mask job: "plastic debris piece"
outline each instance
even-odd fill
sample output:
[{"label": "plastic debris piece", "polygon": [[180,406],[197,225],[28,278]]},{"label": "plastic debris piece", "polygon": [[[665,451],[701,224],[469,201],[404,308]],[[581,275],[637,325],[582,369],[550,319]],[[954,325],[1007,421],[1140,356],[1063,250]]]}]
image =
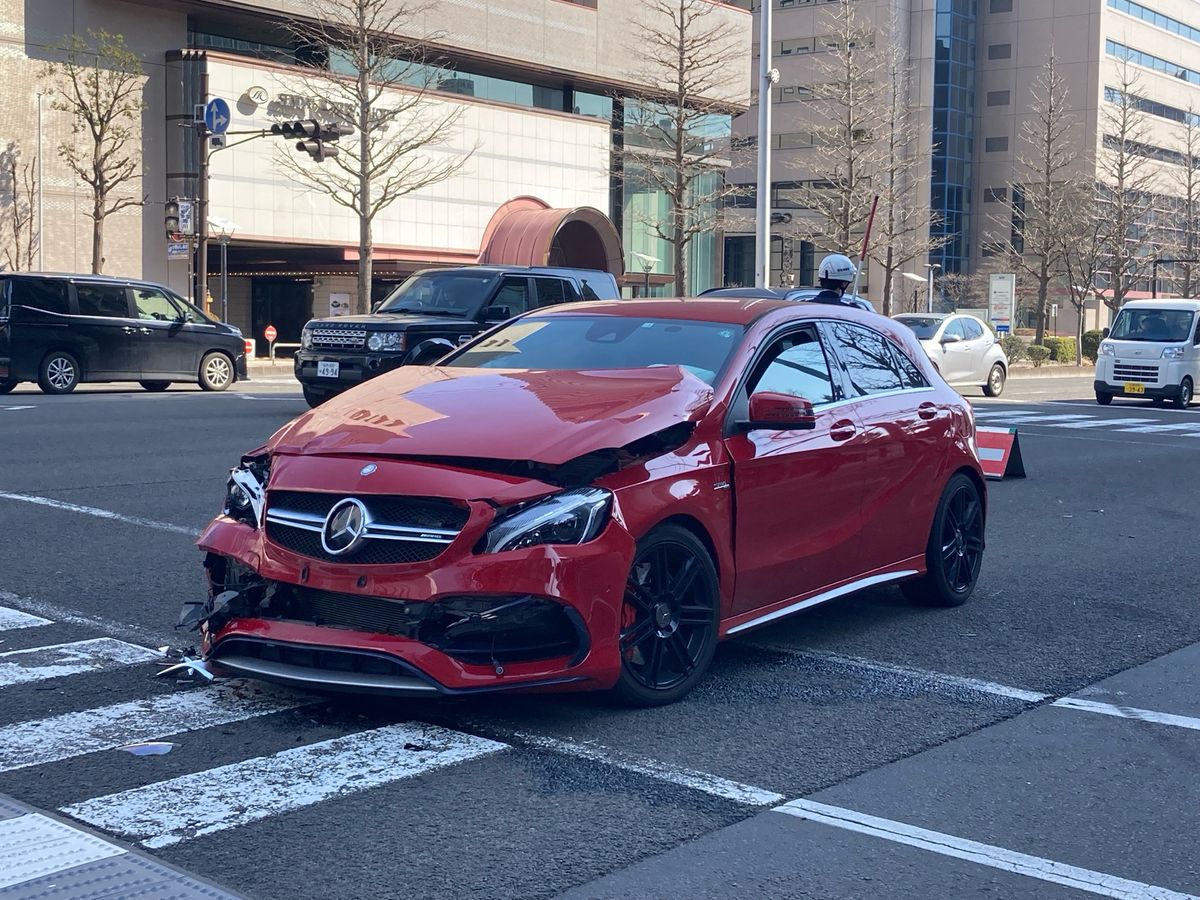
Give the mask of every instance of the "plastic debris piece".
[{"label": "plastic debris piece", "polygon": [[149,741],[145,742],[139,742],[126,745],[116,748],[136,756],[159,755],[163,755],[168,753],[177,745],[170,742]]},{"label": "plastic debris piece", "polygon": [[178,672],[184,672],[190,676],[199,676],[210,683],[214,678],[213,673],[208,670],[206,663],[202,660],[182,655],[180,661],[157,673],[159,677]]}]

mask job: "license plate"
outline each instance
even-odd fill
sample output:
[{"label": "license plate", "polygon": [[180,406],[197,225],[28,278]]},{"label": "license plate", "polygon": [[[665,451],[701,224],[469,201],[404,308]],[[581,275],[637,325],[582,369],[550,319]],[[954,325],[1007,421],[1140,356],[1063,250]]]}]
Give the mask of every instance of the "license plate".
[{"label": "license plate", "polygon": [[317,365],[317,373],[318,377],[327,378],[338,378],[340,374],[340,362],[319,361]]},{"label": "license plate", "polygon": [[1124,382],[1124,392],[1128,394],[1144,394],[1145,390],[1144,384],[1133,382]]}]

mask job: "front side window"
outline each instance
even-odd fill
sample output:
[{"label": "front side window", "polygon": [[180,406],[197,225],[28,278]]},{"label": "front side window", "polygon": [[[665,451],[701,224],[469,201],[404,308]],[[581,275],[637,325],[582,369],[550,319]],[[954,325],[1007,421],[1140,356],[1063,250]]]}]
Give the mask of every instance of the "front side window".
[{"label": "front side window", "polygon": [[126,291],[122,286],[80,283],[76,286],[79,312],[81,316],[119,318],[128,318],[130,314]]},{"label": "front side window", "polygon": [[725,324],[685,320],[648,320],[613,316],[555,315],[528,318],[509,324],[445,361],[445,365],[454,367],[582,371],[614,369],[638,369],[677,365],[710,384],[714,383],[744,333],[740,327]]},{"label": "front side window", "polygon": [[172,322],[180,318],[180,311],[168,297],[160,291],[144,288],[136,288],[132,291],[139,319],[168,322]]},{"label": "front side window", "polygon": [[1109,337],[1115,340],[1161,342],[1182,342],[1188,340],[1192,332],[1194,314],[1191,310],[1131,308],[1126,308],[1121,310],[1111,330]]},{"label": "front side window", "polygon": [[860,396],[899,390],[905,386],[888,340],[878,333],[862,327],[846,323],[829,323],[828,328],[834,350],[845,368],[853,394]]},{"label": "front side window", "polygon": [[948,323],[942,336],[955,336],[962,340],[966,340],[968,335],[964,325],[964,321],[960,318],[954,318]]},{"label": "front side window", "polygon": [[[67,282],[59,279],[15,278],[10,280],[9,302],[14,306],[23,306],[60,314],[69,314],[69,291]],[[0,294],[0,307],[5,303]]]},{"label": "front side window", "polygon": [[529,279],[523,278],[507,278],[502,281],[500,289],[490,304],[494,306],[503,306],[507,307],[511,316],[516,316],[525,312],[531,307],[529,300]]},{"label": "front side window", "polygon": [[833,402],[836,393],[829,363],[819,339],[814,331],[807,329],[799,333],[782,338],[769,349],[759,369],[761,375],[750,380],[748,392],[767,391],[787,394],[808,400],[815,405]]}]

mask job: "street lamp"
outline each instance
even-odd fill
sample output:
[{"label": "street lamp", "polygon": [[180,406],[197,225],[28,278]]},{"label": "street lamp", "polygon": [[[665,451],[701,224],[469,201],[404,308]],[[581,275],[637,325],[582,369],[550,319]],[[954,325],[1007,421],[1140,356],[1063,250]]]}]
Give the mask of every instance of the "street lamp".
[{"label": "street lamp", "polygon": [[[902,272],[901,277],[907,280],[919,284],[924,284],[927,280],[927,279],[917,274],[908,272]],[[913,306],[913,310],[917,311],[917,289],[914,287]]]},{"label": "street lamp", "polygon": [[933,313],[933,304],[934,272],[942,268],[940,264],[935,263],[931,263],[926,265],[928,273],[927,313]]},{"label": "street lamp", "polygon": [[645,275],[644,296],[649,296],[650,288],[650,276],[655,266],[660,262],[659,258],[635,251],[631,253],[642,265]]},{"label": "street lamp", "polygon": [[227,323],[229,319],[228,308],[228,273],[227,250],[230,239],[239,227],[235,222],[219,217],[208,217],[208,228],[215,231],[220,247],[221,272],[222,312],[222,321]]}]

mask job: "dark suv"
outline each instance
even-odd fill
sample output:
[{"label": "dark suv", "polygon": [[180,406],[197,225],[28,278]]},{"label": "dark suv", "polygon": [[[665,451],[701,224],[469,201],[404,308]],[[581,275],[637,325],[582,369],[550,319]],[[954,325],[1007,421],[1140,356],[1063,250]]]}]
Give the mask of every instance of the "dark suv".
[{"label": "dark suv", "polygon": [[336,393],[402,365],[432,363],[485,329],[528,310],[583,299],[619,299],[619,291],[615,278],[607,272],[566,268],[464,267],[426,270],[415,273],[378,304],[371,315],[344,316],[310,321],[302,332],[302,349],[295,355],[295,372],[309,404],[315,406]]},{"label": "dark suv", "polygon": [[167,288],[150,282],[99,276],[7,273],[0,275],[0,394],[8,393],[22,381],[36,381],[46,394],[66,394],[82,382],[138,381],[147,391],[163,391],[173,382],[193,382],[210,391],[223,391],[236,380],[246,378],[245,342],[237,328],[217,321]]}]

